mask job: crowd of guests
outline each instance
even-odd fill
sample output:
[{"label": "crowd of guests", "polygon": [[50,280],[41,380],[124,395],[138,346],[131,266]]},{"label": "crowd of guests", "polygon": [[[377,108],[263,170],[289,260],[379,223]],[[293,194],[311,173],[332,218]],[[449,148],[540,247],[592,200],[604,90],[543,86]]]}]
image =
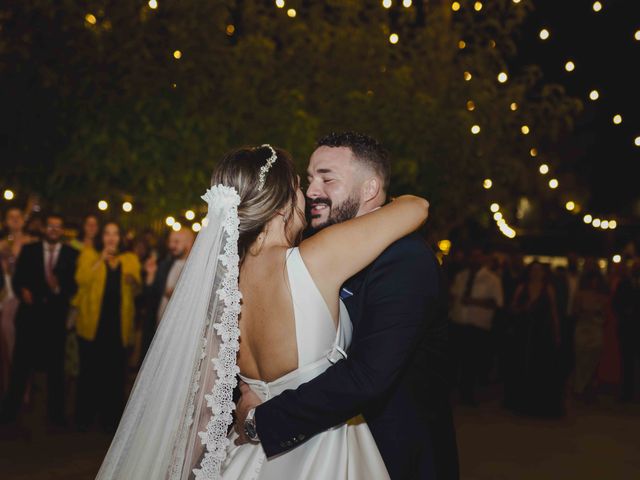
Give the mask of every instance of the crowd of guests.
[{"label": "crowd of guests", "polygon": [[594,258],[580,259],[574,254],[567,255],[566,265],[554,267],[534,260],[525,265],[522,254],[489,253],[479,247],[453,253],[445,259],[445,270],[450,289],[451,336],[459,396],[462,403],[473,406],[478,405],[477,388],[498,381],[504,385],[504,407],[520,414],[544,417],[558,417],[564,415],[574,400],[594,402],[599,392],[615,392],[621,401],[632,401],[635,395],[636,363],[640,361],[640,259],[609,263],[604,270]]},{"label": "crowd of guests", "polygon": [[16,422],[23,411],[33,402],[35,373],[42,372],[46,375],[47,424],[54,428],[69,426],[70,419],[78,430],[87,430],[98,420],[105,431],[114,432],[125,405],[127,385],[148,349],[193,243],[195,235],[189,230],[171,231],[166,242],[149,230],[136,238],[126,233],[117,222],[109,221],[101,223],[95,215],[88,215],[77,230],[65,226],[63,216],[50,214],[28,222],[20,208],[10,208],[4,216],[5,235],[0,241],[0,395],[1,399],[0,420],[4,424]]},{"label": "crowd of guests", "polygon": [[[5,214],[0,249],[0,423],[13,423],[33,401],[34,372],[46,373],[47,420],[52,427],[68,426],[70,419],[78,430],[89,430],[97,419],[104,430],[114,431],[125,405],[127,388],[150,345],[195,239],[190,229],[171,231],[166,239],[148,230],[134,237],[114,221],[101,222],[91,214],[75,229],[65,226],[63,217],[56,214],[26,219],[21,209],[11,207]],[[469,405],[478,405],[478,387],[498,380],[504,387],[504,406],[517,413],[557,418],[565,413],[570,399],[593,401],[602,386],[617,388],[622,401],[635,399],[636,363],[640,362],[640,260],[611,264],[603,271],[596,260],[568,254],[566,266],[553,268],[536,260],[525,265],[522,254],[489,253],[477,247],[465,251],[454,251],[444,258],[443,270],[450,289],[451,342],[460,402]]]}]

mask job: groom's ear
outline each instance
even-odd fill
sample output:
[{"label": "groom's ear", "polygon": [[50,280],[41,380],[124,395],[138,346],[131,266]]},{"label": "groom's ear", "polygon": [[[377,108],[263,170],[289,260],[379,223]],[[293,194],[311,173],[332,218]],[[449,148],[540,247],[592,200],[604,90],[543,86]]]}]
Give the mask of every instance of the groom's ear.
[{"label": "groom's ear", "polygon": [[363,185],[364,201],[367,202],[372,200],[376,198],[379,194],[381,190],[382,185],[380,179],[376,177],[371,177],[365,181]]}]

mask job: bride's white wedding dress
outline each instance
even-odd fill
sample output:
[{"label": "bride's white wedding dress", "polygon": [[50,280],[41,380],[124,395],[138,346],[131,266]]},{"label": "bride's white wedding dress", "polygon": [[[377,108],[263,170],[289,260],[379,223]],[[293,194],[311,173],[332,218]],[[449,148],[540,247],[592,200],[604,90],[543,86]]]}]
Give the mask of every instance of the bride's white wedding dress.
[{"label": "bride's white wedding dress", "polygon": [[[236,446],[233,441],[237,438],[235,432],[229,435],[231,442],[221,471],[223,480],[284,480],[385,480],[389,477],[370,430],[362,418],[359,417],[315,436],[290,451],[267,460],[261,445],[252,443]],[[337,330],[328,307],[305,265],[298,248],[288,249],[286,263],[294,310],[299,368],[269,383],[240,376],[264,402],[288,389],[294,389],[322,373],[343,355],[351,341],[352,327],[346,307],[340,302],[339,326]]]}]

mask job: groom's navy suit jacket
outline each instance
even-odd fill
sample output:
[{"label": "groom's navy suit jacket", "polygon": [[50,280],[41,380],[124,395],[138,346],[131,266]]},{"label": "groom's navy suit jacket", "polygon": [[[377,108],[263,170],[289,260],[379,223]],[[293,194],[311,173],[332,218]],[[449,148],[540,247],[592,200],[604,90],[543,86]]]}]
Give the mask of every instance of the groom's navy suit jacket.
[{"label": "groom's navy suit jacket", "polygon": [[449,401],[450,370],[447,341],[446,293],[440,279],[439,267],[432,251],[418,234],[411,234],[393,244],[369,266],[347,282],[340,293],[349,312],[354,329],[347,359],[341,360],[314,379],[293,390],[289,390],[257,407],[255,417],[259,436],[265,453],[270,457],[289,450],[314,435],[362,413],[371,430],[392,480],[417,479],[458,479],[457,449]]}]

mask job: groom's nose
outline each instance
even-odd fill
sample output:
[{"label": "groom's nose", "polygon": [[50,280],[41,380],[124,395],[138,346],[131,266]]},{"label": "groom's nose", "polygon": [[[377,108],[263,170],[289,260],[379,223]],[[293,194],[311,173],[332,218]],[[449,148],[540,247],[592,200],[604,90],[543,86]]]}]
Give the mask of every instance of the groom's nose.
[{"label": "groom's nose", "polygon": [[316,181],[311,181],[306,191],[306,196],[310,199],[314,199],[319,197],[322,196],[322,191],[318,186],[318,182]]}]

